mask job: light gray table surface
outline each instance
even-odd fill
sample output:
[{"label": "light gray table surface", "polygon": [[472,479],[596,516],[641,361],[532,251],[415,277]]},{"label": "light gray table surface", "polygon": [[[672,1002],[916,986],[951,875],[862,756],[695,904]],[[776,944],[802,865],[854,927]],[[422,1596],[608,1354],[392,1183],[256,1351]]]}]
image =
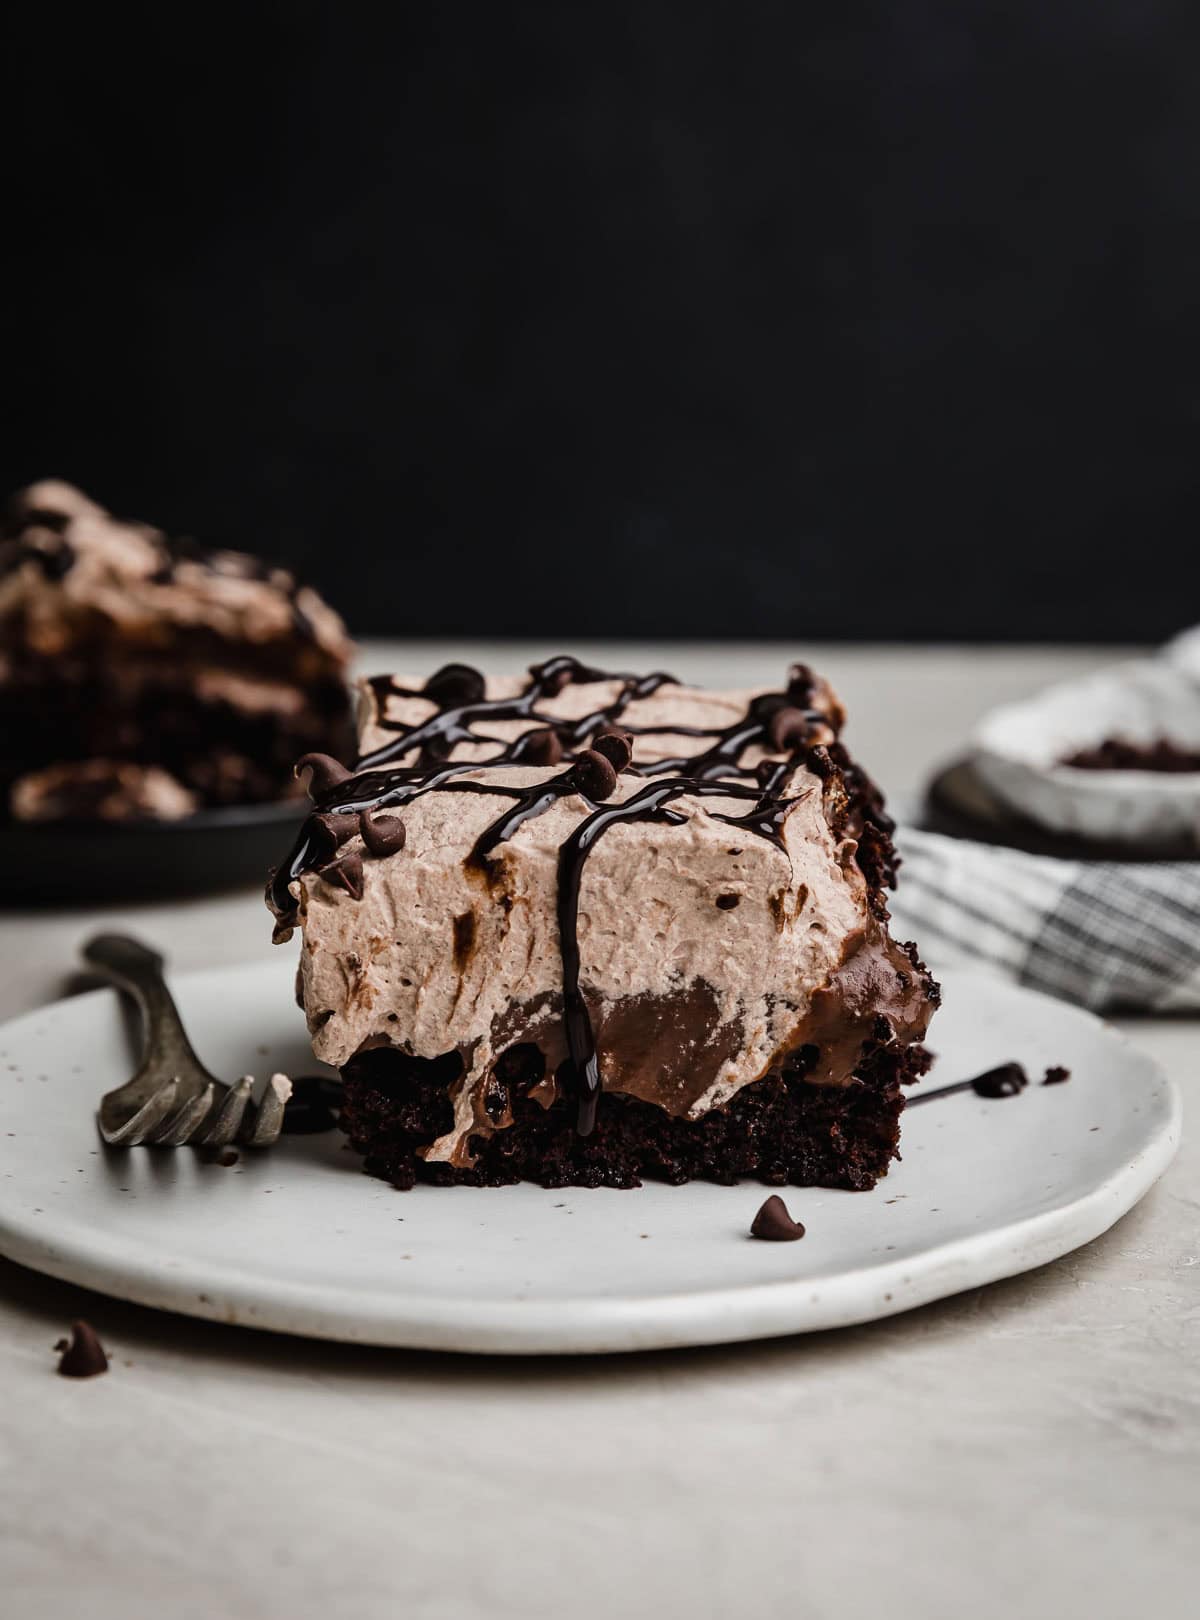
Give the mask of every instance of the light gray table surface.
[{"label": "light gray table surface", "polygon": [[[103,1299],[0,1262],[0,1613],[6,1620],[309,1617],[741,1617],[1082,1617],[1195,1615],[1200,1578],[1200,1154],[1188,1129],[1165,1181],[1104,1238],[1044,1269],[873,1325],[756,1345],[616,1358],[489,1360],[332,1346],[189,1321]],[[760,647],[576,648],[584,656],[730,685],[773,678],[790,657],[805,656],[833,679],[850,709],[849,744],[895,796],[913,795],[934,765],[959,751],[976,719],[994,704],[1114,657],[1112,650]],[[260,895],[247,892],[179,904],[1,914],[0,1017],[52,999],[81,938],[113,923],[163,942],[176,969],[264,957],[272,948]],[[1177,1075],[1188,1106],[1200,1096],[1200,1019],[1122,1021],[1122,1027]],[[427,671],[447,656],[512,669],[558,647],[419,644],[365,648],[366,665]],[[97,1324],[115,1360],[108,1377],[79,1383],[56,1377],[52,1342],[81,1313]]]}]

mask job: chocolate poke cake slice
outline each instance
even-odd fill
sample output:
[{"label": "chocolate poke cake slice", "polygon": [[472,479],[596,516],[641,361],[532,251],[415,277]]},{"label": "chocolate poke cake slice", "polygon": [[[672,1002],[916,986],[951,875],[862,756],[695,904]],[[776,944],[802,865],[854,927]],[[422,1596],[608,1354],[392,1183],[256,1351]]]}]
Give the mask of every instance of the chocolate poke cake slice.
[{"label": "chocolate poke cake slice", "polygon": [[904,1088],[929,1066],[921,1041],[939,994],[913,947],[891,941],[886,900],[896,863],[880,795],[837,740],[844,715],[829,686],[798,665],[781,691],[708,692],[661,675],[610,674],[559,656],[514,679],[449,665],[425,682],[378,678],[363,688],[359,756],[353,772],[325,756],[301,760],[315,808],[267,890],[279,941],[303,930],[298,987],[317,1055],[343,1073],[342,1125],[370,1171],[395,1182],[636,1186],[642,1177],[870,1188],[896,1155]]},{"label": "chocolate poke cake slice", "polygon": [[0,534],[0,812],[17,820],[175,818],[204,806],[266,802],[294,789],[291,767],[299,751],[352,747],[346,674],[352,649],[339,617],[312,591],[249,556],[172,540],[149,526],[116,519],[69,485],[48,480],[15,497]]}]

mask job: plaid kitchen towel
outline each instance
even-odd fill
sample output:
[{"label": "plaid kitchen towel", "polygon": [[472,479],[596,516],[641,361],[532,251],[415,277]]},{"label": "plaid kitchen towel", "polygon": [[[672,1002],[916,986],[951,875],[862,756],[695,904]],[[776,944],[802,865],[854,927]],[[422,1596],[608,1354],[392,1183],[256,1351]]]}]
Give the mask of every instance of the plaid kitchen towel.
[{"label": "plaid kitchen towel", "polygon": [[988,965],[1018,982],[1096,1010],[1173,1012],[1200,1010],[1200,862],[1147,863],[1076,862],[1028,854],[902,827],[896,837],[903,863],[893,907],[895,937],[915,939],[932,965]]}]

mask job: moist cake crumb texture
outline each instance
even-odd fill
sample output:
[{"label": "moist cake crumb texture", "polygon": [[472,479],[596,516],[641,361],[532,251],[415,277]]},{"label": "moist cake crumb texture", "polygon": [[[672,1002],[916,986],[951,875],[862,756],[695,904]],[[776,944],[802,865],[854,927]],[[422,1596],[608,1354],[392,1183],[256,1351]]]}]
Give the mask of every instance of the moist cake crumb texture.
[{"label": "moist cake crumb texture", "polygon": [[370,1170],[405,1188],[416,1182],[633,1186],[646,1177],[869,1188],[896,1154],[904,1090],[930,1062],[921,1042],[938,994],[914,947],[889,938],[886,893],[896,873],[890,826],[879,793],[839,742],[843,711],[828,685],[799,665],[778,691],[707,692],[655,674],[603,672],[559,656],[518,677],[490,677],[451,664],[424,683],[388,676],[363,684],[355,768],[324,756],[301,761],[314,809],[267,889],[280,941],[302,930],[298,989],[317,1055],[343,1072],[342,1126]]}]

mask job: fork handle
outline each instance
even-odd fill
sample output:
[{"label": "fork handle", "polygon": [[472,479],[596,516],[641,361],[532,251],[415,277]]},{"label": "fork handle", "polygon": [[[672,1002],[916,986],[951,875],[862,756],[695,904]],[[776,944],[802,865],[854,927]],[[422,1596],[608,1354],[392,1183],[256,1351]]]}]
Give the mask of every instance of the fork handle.
[{"label": "fork handle", "polygon": [[198,1062],[164,978],[164,960],[160,955],[133,937],[114,933],[104,933],[94,937],[82,947],[81,955],[88,964],[134,998],[141,1010],[144,1026],[144,1051],[153,1053],[175,1069]]}]

